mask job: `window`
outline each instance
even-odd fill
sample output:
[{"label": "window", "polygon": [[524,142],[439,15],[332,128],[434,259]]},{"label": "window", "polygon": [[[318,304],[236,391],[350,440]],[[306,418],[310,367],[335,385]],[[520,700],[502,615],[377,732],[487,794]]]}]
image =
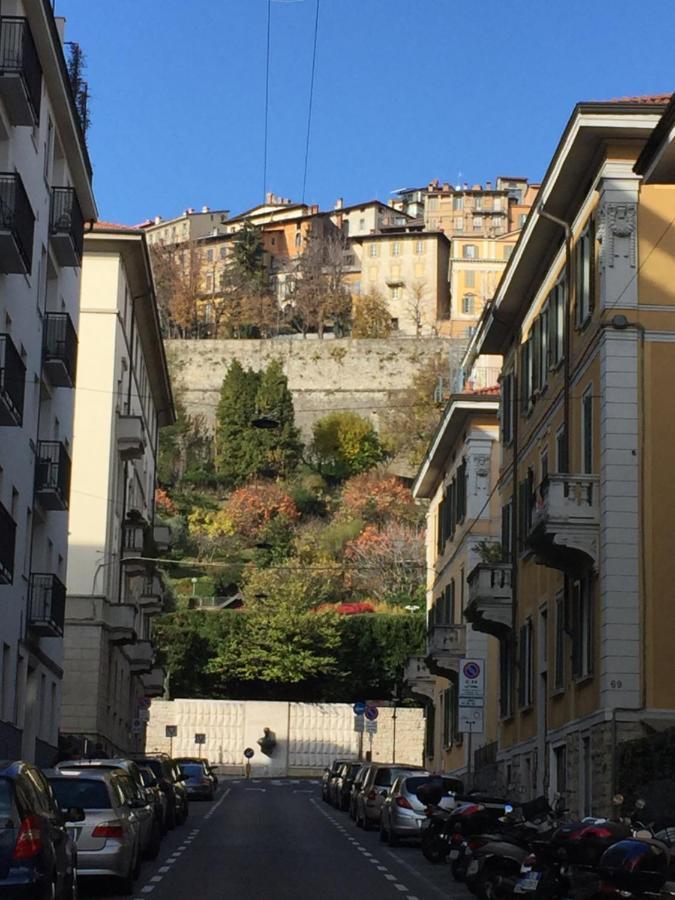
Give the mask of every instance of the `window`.
[{"label": "window", "polygon": [[424,242],[421,240],[416,240],[414,246],[414,251],[415,255],[422,255],[424,252]]},{"label": "window", "polygon": [[206,252],[206,257],[209,262],[213,261],[213,249],[208,249]]},{"label": "window", "polygon": [[475,311],[475,299],[473,295],[467,293],[462,299],[462,313],[465,314],[473,315]]},{"label": "window", "polygon": [[391,245],[391,252],[393,256],[400,256],[400,242],[398,241],[394,241]]},{"label": "window", "polygon": [[459,210],[463,209],[463,196],[453,196],[452,205],[453,210]]},{"label": "window", "polygon": [[300,249],[302,245],[302,233],[298,231],[295,235],[295,245],[296,249]]},{"label": "window", "polygon": [[593,388],[592,385],[586,391],[582,398],[581,456],[582,460],[582,472],[589,475],[593,470],[593,401],[592,392]]},{"label": "window", "polygon": [[542,328],[541,318],[538,317],[533,324],[531,332],[531,360],[532,378],[531,393],[533,394],[540,390],[542,383],[541,360]]},{"label": "window", "polygon": [[556,433],[556,472],[561,473],[567,472],[567,452],[564,426],[561,426]]},{"label": "window", "polygon": [[475,198],[475,209],[478,210],[482,210],[483,206],[483,198],[479,195],[478,194]]},{"label": "window", "polygon": [[377,257],[379,254],[379,249],[377,244],[376,243],[372,243],[370,244],[369,253],[370,257]]},{"label": "window", "polygon": [[482,231],[483,225],[483,216],[472,216],[472,226],[473,230],[478,232]]},{"label": "window", "polygon": [[565,290],[564,283],[561,279],[556,285],[551,292],[549,304],[550,305],[549,324],[549,350],[550,364],[551,368],[555,368],[560,362],[563,355],[564,342]]},{"label": "window", "polygon": [[455,496],[456,498],[456,516],[457,522],[462,522],[466,516],[467,498],[467,471],[466,460],[463,460],[457,471],[457,479]]},{"label": "window", "polygon": [[512,692],[513,660],[512,645],[508,637],[500,640],[500,714],[501,718],[509,718],[512,714]]},{"label": "window", "polygon": [[592,221],[579,239],[575,247],[576,301],[577,325],[580,327],[584,326],[590,318],[593,310],[594,302],[594,229]]},{"label": "window", "polygon": [[470,244],[466,244],[463,248],[463,257],[469,259],[473,259],[477,258],[477,249],[476,245]]},{"label": "window", "polygon": [[554,672],[554,690],[558,691],[564,688],[565,668],[565,606],[564,595],[561,591],[556,597],[555,606],[555,649]]},{"label": "window", "polygon": [[430,211],[436,211],[438,208],[438,197],[428,197],[428,207]]},{"label": "window", "polygon": [[518,227],[521,228],[523,227],[526,221],[527,217],[527,213],[521,213],[518,217]]},{"label": "window", "polygon": [[502,379],[501,414],[501,425],[502,439],[503,443],[508,445],[511,441],[513,437],[513,397],[514,377],[513,372],[507,372]]},{"label": "window", "polygon": [[219,255],[221,260],[226,258],[226,247],[222,245],[219,249]]},{"label": "window", "polygon": [[502,201],[500,197],[494,197],[493,200],[493,207],[494,211],[500,211],[502,208]]},{"label": "window", "polygon": [[471,271],[464,272],[464,283],[466,287],[471,287],[471,288],[475,287],[475,272]]},{"label": "window", "polygon": [[513,250],[513,245],[504,245],[502,248],[502,256],[504,260],[508,260],[512,254]]},{"label": "window", "polygon": [[521,710],[530,707],[533,701],[533,628],[532,621],[528,619],[520,628],[519,637],[519,677],[518,700]]},{"label": "window", "polygon": [[577,679],[582,679],[591,675],[593,671],[593,587],[592,576],[588,574],[573,583],[572,592],[572,638],[573,676]]},{"label": "window", "polygon": [[532,377],[533,373],[532,366],[532,352],[531,348],[532,340],[531,336],[521,345],[520,356],[521,402],[522,412],[526,414],[530,409],[532,397]]},{"label": "window", "polygon": [[542,310],[540,317],[540,362],[539,366],[540,372],[540,379],[541,389],[545,388],[548,382],[549,358],[549,306],[547,302]]},{"label": "window", "polygon": [[451,747],[457,737],[458,731],[458,711],[457,692],[455,686],[451,684],[443,693],[443,743],[446,748]]},{"label": "window", "polygon": [[455,217],[454,222],[454,227],[456,231],[462,231],[464,227],[464,221],[463,217],[459,216],[461,217]]},{"label": "window", "polygon": [[365,230],[366,222],[365,218],[360,218],[359,221],[359,231],[361,231]]},{"label": "window", "polygon": [[566,779],[567,771],[566,746],[563,744],[553,749],[553,773],[552,782],[554,786],[554,790],[561,798],[565,798],[567,789],[567,783]]},{"label": "window", "polygon": [[527,477],[520,482],[518,493],[518,540],[521,553],[526,547],[526,541],[532,525],[532,515],[534,504],[534,476],[532,468],[528,469]]},{"label": "window", "polygon": [[391,289],[391,298],[396,301],[401,299],[401,290],[400,286],[393,286]]},{"label": "window", "polygon": [[544,483],[547,478],[549,469],[548,464],[548,449],[546,448],[542,450],[540,458],[540,471],[541,475],[540,484]]},{"label": "window", "polygon": [[501,539],[502,559],[509,562],[511,558],[512,542],[512,519],[513,509],[512,502],[510,501],[502,507],[501,514]]}]

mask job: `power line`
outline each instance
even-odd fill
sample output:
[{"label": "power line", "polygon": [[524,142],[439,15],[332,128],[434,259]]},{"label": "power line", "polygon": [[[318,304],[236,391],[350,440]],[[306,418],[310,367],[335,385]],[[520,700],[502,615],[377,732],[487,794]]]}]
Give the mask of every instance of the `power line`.
[{"label": "power line", "polygon": [[267,0],[267,18],[266,41],[266,68],[265,91],[264,139],[263,181],[263,186],[262,199],[264,204],[266,198],[267,182],[268,139],[269,99],[270,52],[271,20],[271,0]]},{"label": "power line", "polygon": [[308,115],[306,139],[302,194],[302,203],[305,202],[309,152],[313,103],[317,49],[318,28],[319,22],[320,0],[316,0],[316,7],[314,31],[312,60],[309,97],[308,106]]}]

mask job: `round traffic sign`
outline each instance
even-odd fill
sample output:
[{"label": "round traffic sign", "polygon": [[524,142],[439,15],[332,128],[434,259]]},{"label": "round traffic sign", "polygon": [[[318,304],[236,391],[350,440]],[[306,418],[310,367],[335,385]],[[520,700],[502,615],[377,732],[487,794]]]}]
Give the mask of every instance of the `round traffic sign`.
[{"label": "round traffic sign", "polygon": [[255,751],[251,748],[249,747],[244,750],[244,754],[245,758],[250,759],[255,755]]},{"label": "round traffic sign", "polygon": [[355,715],[363,715],[366,709],[366,705],[365,701],[360,700],[355,702],[353,706],[353,711]]},{"label": "round traffic sign", "polygon": [[465,664],[463,672],[466,678],[471,679],[477,679],[480,675],[480,665],[474,661],[470,661]]},{"label": "round traffic sign", "polygon": [[370,721],[374,721],[378,718],[379,712],[378,708],[373,705],[368,705],[365,710],[365,717]]},{"label": "round traffic sign", "polygon": [[138,705],[139,709],[149,709],[151,702],[151,698],[145,696],[138,698]]}]

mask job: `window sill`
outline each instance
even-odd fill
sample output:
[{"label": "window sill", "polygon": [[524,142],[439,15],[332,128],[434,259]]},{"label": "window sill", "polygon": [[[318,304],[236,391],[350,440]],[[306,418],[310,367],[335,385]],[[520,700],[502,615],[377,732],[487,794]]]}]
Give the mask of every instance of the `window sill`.
[{"label": "window sill", "polygon": [[504,715],[500,715],[499,720],[502,725],[507,725],[513,722],[514,718],[514,712],[510,712]]},{"label": "window sill", "polygon": [[573,683],[575,687],[579,688],[587,686],[591,682],[593,681],[594,675],[592,672],[586,674],[573,677]]},{"label": "window sill", "polygon": [[532,712],[534,708],[533,704],[530,700],[527,704],[528,705],[520,706],[518,711],[522,715],[526,715]]},{"label": "window sill", "polygon": [[564,696],[566,692],[565,687],[557,687],[551,691],[550,695],[550,699],[558,699]]}]

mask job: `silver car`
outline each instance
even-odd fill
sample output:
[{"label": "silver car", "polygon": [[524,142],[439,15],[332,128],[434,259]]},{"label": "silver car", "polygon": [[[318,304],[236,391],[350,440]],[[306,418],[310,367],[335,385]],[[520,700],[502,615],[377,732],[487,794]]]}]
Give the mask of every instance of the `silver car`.
[{"label": "silver car", "polygon": [[61,809],[77,807],[85,811],[85,820],[68,826],[69,831],[77,846],[78,876],[112,876],[119,879],[122,893],[132,893],[134,881],[140,869],[141,848],[139,823],[135,811],[131,809],[122,782],[126,777],[123,773],[89,770],[78,771],[68,770],[62,771],[52,770],[45,772]]},{"label": "silver car", "polygon": [[371,827],[379,827],[381,810],[384,800],[395,780],[402,775],[429,774],[419,766],[396,764],[386,764],[374,763],[368,770],[356,799],[356,825],[367,830]]},{"label": "silver car", "polygon": [[[380,839],[394,846],[401,838],[419,839],[427,817],[425,813],[426,805],[419,800],[416,790],[430,780],[430,776],[423,773],[399,776],[383,801],[380,822]],[[461,789],[461,783],[457,778],[441,777],[445,794],[438,805],[445,809],[453,809],[455,805],[454,792]]]},{"label": "silver car", "polygon": [[104,771],[117,772],[125,777],[119,782],[129,806],[134,812],[139,824],[141,852],[144,857],[154,859],[158,855],[161,842],[161,825],[156,815],[153,801],[146,792],[138,765],[132,760],[120,758],[72,760],[60,762],[55,768],[59,771],[82,771],[92,768]]}]

